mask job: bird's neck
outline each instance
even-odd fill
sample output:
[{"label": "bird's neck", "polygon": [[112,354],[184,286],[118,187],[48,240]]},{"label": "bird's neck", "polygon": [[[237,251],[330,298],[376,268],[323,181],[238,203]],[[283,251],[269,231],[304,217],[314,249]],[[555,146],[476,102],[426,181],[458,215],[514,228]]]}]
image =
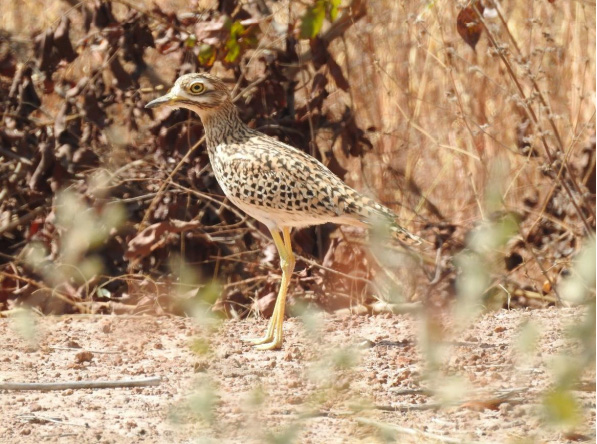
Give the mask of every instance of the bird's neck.
[{"label": "bird's neck", "polygon": [[249,129],[242,121],[239,117],[237,107],[231,102],[227,102],[215,109],[203,109],[199,111],[199,114],[205,129],[207,147],[210,152],[217,146],[223,143],[230,143],[237,142],[241,139],[246,136]]}]

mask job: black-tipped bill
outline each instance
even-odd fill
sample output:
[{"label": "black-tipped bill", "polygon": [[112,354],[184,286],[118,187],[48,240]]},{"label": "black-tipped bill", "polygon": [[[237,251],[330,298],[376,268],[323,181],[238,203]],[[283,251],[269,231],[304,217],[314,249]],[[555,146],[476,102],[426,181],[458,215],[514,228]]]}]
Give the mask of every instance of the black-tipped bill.
[{"label": "black-tipped bill", "polygon": [[157,98],[151,101],[145,105],[145,108],[154,108],[171,103],[174,101],[172,96],[169,93],[165,95]]}]

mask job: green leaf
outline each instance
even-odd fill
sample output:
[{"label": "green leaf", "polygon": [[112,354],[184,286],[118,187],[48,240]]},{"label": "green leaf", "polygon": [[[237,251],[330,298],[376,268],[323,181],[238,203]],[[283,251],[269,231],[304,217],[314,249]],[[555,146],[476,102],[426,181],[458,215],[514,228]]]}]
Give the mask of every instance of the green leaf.
[{"label": "green leaf", "polygon": [[242,36],[245,31],[244,27],[239,21],[235,21],[230,24],[230,34],[227,40],[225,45],[227,52],[225,57],[225,61],[230,62],[234,62],[239,56],[241,51],[241,47],[238,40]]},{"label": "green leaf", "polygon": [[300,38],[313,38],[317,36],[323,26],[326,10],[326,2],[323,0],[317,0],[313,6],[307,9],[306,13],[303,15],[300,26]]},{"label": "green leaf", "polygon": [[184,44],[186,48],[194,48],[197,42],[197,37],[194,35],[192,34],[188,36]]},{"label": "green leaf", "polygon": [[227,53],[225,57],[225,61],[229,62],[233,62],[237,59],[240,54],[240,46],[236,40],[230,39],[226,42],[226,45]]},{"label": "green leaf", "polygon": [[216,52],[213,46],[206,44],[202,44],[199,49],[198,60],[201,65],[206,66],[212,66],[215,60],[216,56]]},{"label": "green leaf", "polygon": [[330,21],[334,22],[336,18],[338,13],[338,9],[340,5],[341,1],[342,0],[329,0],[329,15]]},{"label": "green leaf", "polygon": [[239,21],[236,21],[231,24],[230,29],[230,37],[233,38],[238,39],[245,32],[245,28],[244,27]]}]

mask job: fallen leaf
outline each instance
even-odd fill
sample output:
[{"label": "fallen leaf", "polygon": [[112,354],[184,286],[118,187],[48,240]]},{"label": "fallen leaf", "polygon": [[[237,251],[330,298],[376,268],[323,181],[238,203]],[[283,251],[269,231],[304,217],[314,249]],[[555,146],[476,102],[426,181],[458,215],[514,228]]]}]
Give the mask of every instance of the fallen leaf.
[{"label": "fallen leaf", "polygon": [[457,16],[457,31],[466,43],[474,50],[480,38],[483,28],[478,15],[483,13],[484,7],[479,0],[474,0],[471,5],[463,9]]},{"label": "fallen leaf", "polygon": [[200,222],[196,221],[187,222],[175,220],[156,223],[151,225],[139,233],[132,239],[128,243],[128,248],[124,255],[125,259],[130,260],[143,258],[162,245],[161,239],[164,234],[177,233],[194,229],[200,226]]}]

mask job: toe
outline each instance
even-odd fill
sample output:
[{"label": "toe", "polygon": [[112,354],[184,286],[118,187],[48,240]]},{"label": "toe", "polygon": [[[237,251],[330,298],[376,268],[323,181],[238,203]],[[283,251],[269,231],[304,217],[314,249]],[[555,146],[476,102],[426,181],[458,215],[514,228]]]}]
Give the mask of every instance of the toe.
[{"label": "toe", "polygon": [[267,342],[255,345],[255,348],[259,350],[271,350],[280,349],[282,345],[282,341],[283,342],[281,338],[274,338]]},{"label": "toe", "polygon": [[256,338],[252,338],[246,337],[240,339],[244,342],[246,342],[255,345],[266,344],[264,343],[272,342],[273,338],[274,337],[269,337],[265,336],[267,337]]}]

